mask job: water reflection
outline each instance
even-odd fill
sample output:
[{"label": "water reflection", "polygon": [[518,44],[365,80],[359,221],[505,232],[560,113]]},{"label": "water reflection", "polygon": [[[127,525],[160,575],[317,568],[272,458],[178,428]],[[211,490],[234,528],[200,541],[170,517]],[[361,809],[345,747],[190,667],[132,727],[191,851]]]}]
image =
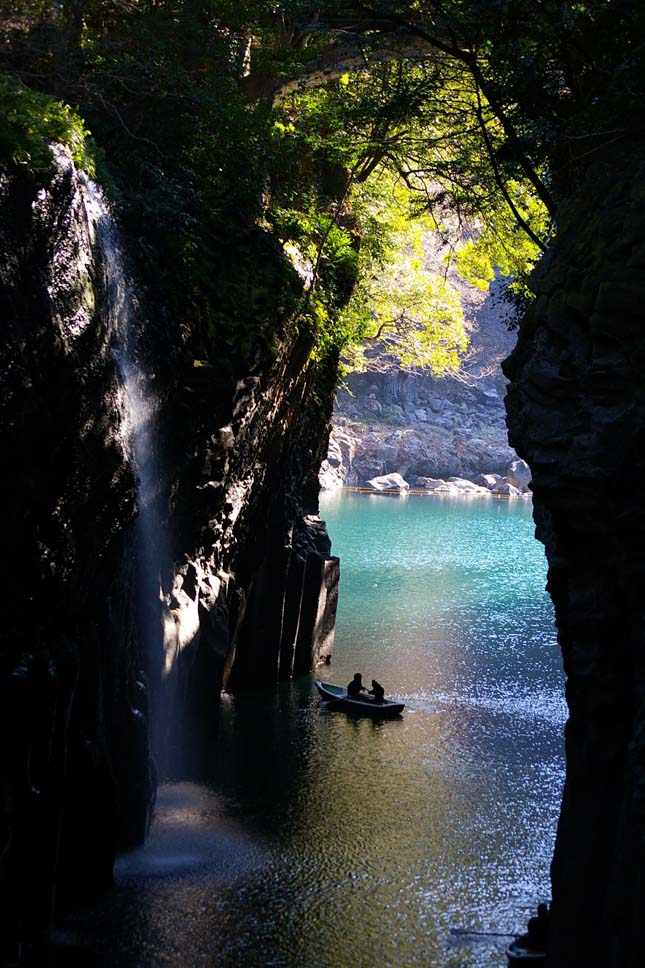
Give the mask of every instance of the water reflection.
[{"label": "water reflection", "polygon": [[341,968],[374,966],[470,968],[504,964],[503,942],[450,937],[451,926],[504,931],[519,929],[534,904],[549,894],[548,873],[562,780],[561,730],[564,717],[550,606],[543,591],[545,567],[526,507],[473,501],[459,506],[410,497],[405,503],[360,497],[325,507],[336,551],[343,557],[344,572],[336,650],[329,677],[345,683],[357,669],[374,676],[409,706],[400,721],[378,723],[321,710],[310,677],[266,691],[226,698],[210,788],[179,784],[165,788],[151,844],[119,862],[116,892],[101,913],[100,963],[113,966],[194,965]]}]

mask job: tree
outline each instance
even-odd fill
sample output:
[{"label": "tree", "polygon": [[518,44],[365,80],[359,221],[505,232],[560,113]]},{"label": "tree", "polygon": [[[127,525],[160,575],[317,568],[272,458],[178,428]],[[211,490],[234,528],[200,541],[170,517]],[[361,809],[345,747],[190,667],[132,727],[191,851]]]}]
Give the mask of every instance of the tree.
[{"label": "tree", "polygon": [[[644,12],[628,0],[593,0],[572,4],[554,0],[318,0],[126,0],[72,0],[67,4],[23,1],[13,8],[3,56],[6,69],[33,86],[75,105],[106,151],[126,220],[141,229],[141,249],[151,268],[164,265],[160,281],[188,332],[199,335],[201,355],[224,324],[203,292],[213,289],[212,254],[216,239],[263,225],[310,266],[311,281],[298,324],[312,326],[321,344],[339,348],[367,334],[380,313],[356,313],[351,291],[366,295],[378,261],[384,279],[394,250],[375,220],[360,216],[360,189],[387,179],[407,194],[409,217],[428,216],[454,249],[457,263],[470,280],[485,286],[496,264],[522,282],[549,238],[559,198],[586,159],[612,139],[630,136],[611,124],[611,104],[622,98],[641,118],[642,88],[639,47]],[[470,239],[461,244],[443,217],[447,205],[470,230]],[[63,62],[51,54],[67,47]]]}]

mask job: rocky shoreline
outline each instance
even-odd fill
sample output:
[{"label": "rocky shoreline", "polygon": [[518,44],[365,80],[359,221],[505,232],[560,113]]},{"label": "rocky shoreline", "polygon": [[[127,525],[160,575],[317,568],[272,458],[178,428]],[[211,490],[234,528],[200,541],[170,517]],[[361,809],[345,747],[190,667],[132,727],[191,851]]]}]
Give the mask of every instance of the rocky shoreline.
[{"label": "rocky shoreline", "polygon": [[399,473],[378,476],[356,485],[338,485],[327,490],[340,488],[356,492],[405,496],[409,494],[428,495],[445,495],[463,497],[487,497],[491,496],[513,499],[519,498],[524,499],[531,497],[531,474],[528,466],[522,459],[515,459],[510,464],[505,475],[494,473],[479,473],[470,478],[452,476],[446,479],[417,476],[408,481]]}]

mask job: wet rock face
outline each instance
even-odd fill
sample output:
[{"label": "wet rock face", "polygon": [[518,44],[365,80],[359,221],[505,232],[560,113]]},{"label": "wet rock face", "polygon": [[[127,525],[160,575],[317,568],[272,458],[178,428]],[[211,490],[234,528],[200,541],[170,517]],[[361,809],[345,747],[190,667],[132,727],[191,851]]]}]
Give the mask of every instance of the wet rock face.
[{"label": "wet rock face", "polygon": [[[63,152],[57,152],[51,180],[40,185],[27,175],[0,175],[0,313],[4,323],[1,366],[2,445],[8,522],[4,545],[9,572],[0,667],[0,708],[5,782],[0,799],[0,883],[10,902],[5,912],[19,939],[48,926],[55,902],[88,897],[110,884],[115,850],[145,839],[158,768],[197,772],[216,732],[220,690],[306,673],[332,650],[339,566],[318,513],[317,470],[327,444],[337,360],[311,362],[311,338],[279,330],[281,260],[260,232],[248,240],[247,261],[262,267],[252,275],[254,297],[262,287],[272,295],[270,339],[251,344],[223,361],[223,375],[208,367],[179,370],[170,326],[149,327],[153,336],[163,331],[163,354],[173,361],[157,374],[156,436],[163,441],[164,461],[156,483],[157,521],[165,533],[154,560],[139,554],[142,492],[133,463],[132,409],[114,333],[119,319],[142,306],[121,306],[124,266],[115,266],[114,230],[96,195]],[[140,352],[154,354],[142,315]]]},{"label": "wet rock face", "polygon": [[6,527],[2,530],[5,561],[10,564],[4,589],[6,604],[0,660],[0,715],[2,719],[3,770],[1,874],[8,922],[24,932],[47,923],[54,899],[52,884],[57,876],[60,894],[89,893],[110,883],[114,846],[143,837],[151,798],[143,693],[132,639],[125,545],[135,506],[134,478],[122,444],[120,388],[111,351],[107,320],[102,310],[103,267],[94,246],[78,177],[70,161],[61,153],[48,184],[38,184],[26,174],[0,177],[0,314],[4,322],[0,366]]},{"label": "wet rock face", "polygon": [[554,967],[593,966],[631,968],[641,964],[645,933],[645,806],[645,684],[644,637],[645,518],[641,489],[645,463],[645,327],[643,292],[645,265],[645,176],[639,152],[636,157],[611,158],[591,170],[580,193],[560,216],[558,239],[538,271],[538,300],[521,329],[518,345],[504,367],[511,381],[507,404],[511,443],[531,467],[537,535],[544,542],[549,563],[548,587],[555,605],[559,641],[562,649],[570,716],[566,729],[567,776],[552,872],[554,925],[549,964]]},{"label": "wet rock face", "polygon": [[316,472],[326,449],[335,375],[335,360],[330,360],[326,368],[308,366],[312,344],[306,335],[285,342],[275,358],[268,357],[252,376],[238,380],[227,409],[219,404],[228,421],[195,438],[190,445],[196,457],[175,481],[171,522],[177,562],[182,554],[187,564],[176,569],[173,592],[164,599],[166,665],[165,690],[178,690],[179,703],[186,711],[184,749],[192,749],[192,757],[216,729],[217,699],[221,688],[240,689],[254,683],[269,683],[307,672],[332,653],[339,571],[324,524],[318,517],[318,486]]}]

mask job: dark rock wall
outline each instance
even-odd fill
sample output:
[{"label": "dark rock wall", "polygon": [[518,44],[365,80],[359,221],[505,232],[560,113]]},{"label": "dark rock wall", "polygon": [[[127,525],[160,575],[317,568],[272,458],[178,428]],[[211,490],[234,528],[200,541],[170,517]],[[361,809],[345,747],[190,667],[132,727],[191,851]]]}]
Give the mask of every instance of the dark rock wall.
[{"label": "dark rock wall", "polygon": [[3,553],[6,575],[0,675],[3,771],[0,871],[4,917],[19,933],[47,923],[52,911],[54,879],[64,895],[90,892],[109,884],[115,847],[144,836],[152,793],[142,689],[131,621],[128,545],[135,505],[135,484],[122,441],[123,412],[120,386],[110,348],[110,332],[103,308],[104,267],[98,255],[94,259],[92,236],[76,171],[62,154],[49,184],[37,184],[27,175],[0,177],[0,315],[3,321],[1,415],[4,499]]},{"label": "dark rock wall", "polygon": [[312,339],[302,335],[284,340],[276,356],[265,357],[236,387],[228,411],[218,409],[229,421],[220,427],[215,422],[193,441],[192,472],[176,482],[171,523],[177,548],[182,548],[184,563],[176,569],[171,591],[164,598],[164,644],[167,671],[165,688],[178,697],[177,717],[166,718],[166,729],[186,730],[174,769],[182,769],[182,757],[196,758],[216,730],[217,710],[212,698],[222,689],[271,682],[307,672],[331,653],[338,586],[338,560],[330,555],[331,544],[319,517],[317,471],[326,448],[332,406],[336,361],[331,359],[323,366],[311,360]]},{"label": "dark rock wall", "polygon": [[518,345],[504,367],[511,381],[507,404],[511,443],[532,468],[537,536],[545,543],[549,566],[548,588],[554,601],[570,715],[566,730],[567,775],[552,871],[554,927],[549,962],[552,968],[591,966],[631,968],[642,964],[645,936],[645,602],[642,591],[645,574],[645,515],[642,487],[645,471],[645,310],[643,281],[645,272],[645,168],[639,151],[595,162],[577,195],[560,215],[557,240],[536,274],[537,302],[521,328]]},{"label": "dark rock wall", "polygon": [[8,571],[0,664],[0,705],[4,783],[0,803],[0,882],[4,916],[20,938],[48,925],[56,903],[89,897],[109,884],[116,849],[145,839],[158,770],[184,774],[207,769],[222,685],[236,688],[307,672],[331,650],[339,568],[318,513],[317,470],[326,447],[337,361],[312,353],[314,340],[284,319],[282,275],[298,295],[298,282],[270,241],[257,232],[247,240],[246,263],[257,257],[257,271],[246,273],[232,250],[230,268],[238,287],[260,292],[271,313],[270,333],[260,327],[217,365],[186,366],[170,342],[172,326],[140,320],[150,357],[166,355],[157,377],[159,437],[163,452],[159,522],[166,535],[142,580],[137,549],[137,484],[128,444],[127,401],[113,356],[114,324],[105,308],[110,266],[84,200],[81,179],[64,153],[57,152],[52,179],[45,184],[15,173],[0,177],[0,311],[4,326],[1,354],[3,455],[6,514],[4,556]]}]

